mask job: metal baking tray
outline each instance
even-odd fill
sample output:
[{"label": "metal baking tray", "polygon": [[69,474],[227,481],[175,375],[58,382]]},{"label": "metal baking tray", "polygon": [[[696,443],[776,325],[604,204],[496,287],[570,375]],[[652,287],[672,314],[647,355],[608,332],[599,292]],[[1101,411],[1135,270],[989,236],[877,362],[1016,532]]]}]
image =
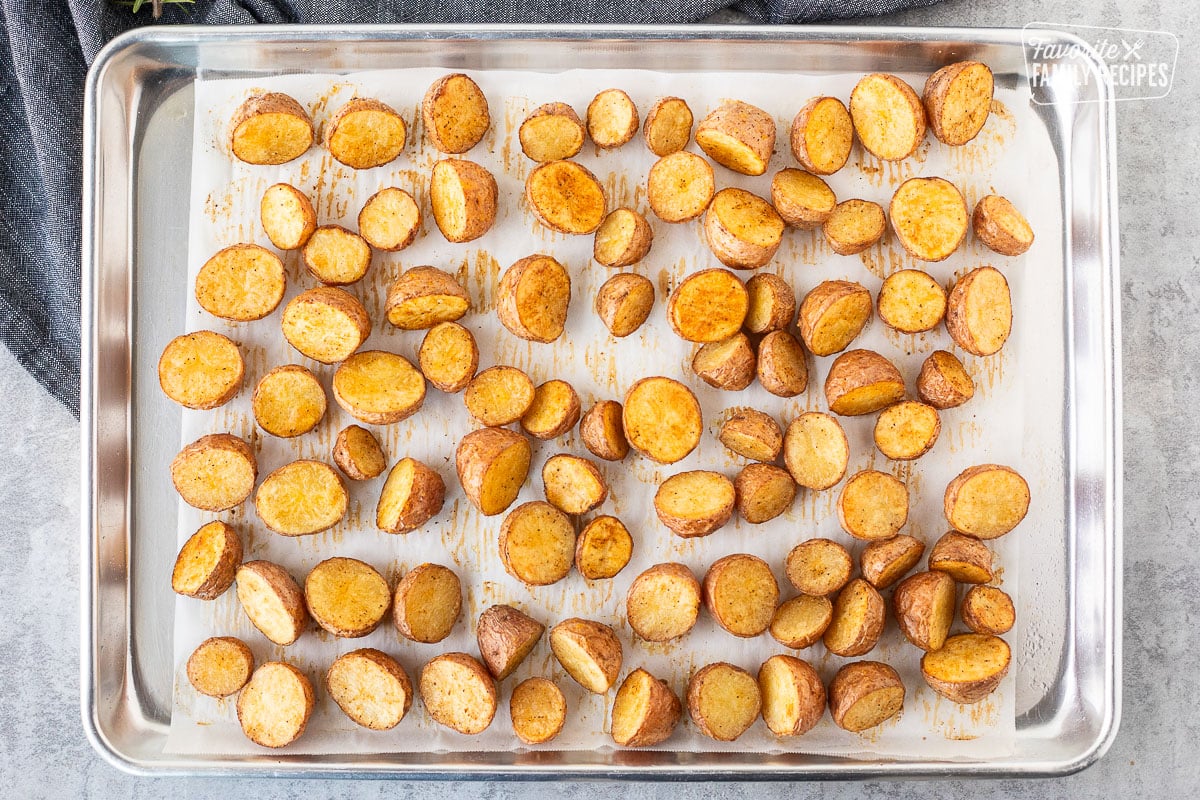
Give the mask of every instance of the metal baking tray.
[{"label": "metal baking tray", "polygon": [[[174,557],[176,503],[163,467],[179,447],[179,421],[151,413],[158,389],[151,331],[182,330],[185,280],[193,119],[192,84],[199,75],[210,78],[431,66],[467,70],[637,67],[665,71],[929,72],[964,57],[986,61],[1002,86],[1017,87],[1030,75],[1019,29],[776,27],[253,26],[144,28],[119,37],[98,56],[88,77],[84,120],[83,249],[81,696],[83,726],[98,752],[117,767],[139,774],[203,774],[492,779],[602,778],[692,780],[1043,776],[1076,772],[1102,756],[1116,734],[1121,706],[1121,401],[1114,129],[1111,91],[1098,57],[1086,60],[1090,81],[1073,80],[1075,73],[1054,73],[1036,105],[1040,129],[1057,157],[1058,175],[1047,175],[1045,191],[1056,193],[1062,214],[1061,269],[1048,269],[1043,277],[1063,298],[1060,337],[1044,343],[1061,354],[1065,387],[1054,387],[1038,410],[1062,439],[1061,528],[1021,549],[1018,620],[1012,638],[1018,694],[1017,745],[1011,756],[976,762],[857,760],[815,755],[645,752],[509,752],[315,756],[268,753],[251,757],[187,757],[163,753],[172,710],[172,593],[165,579]],[[1081,45],[1069,35],[1043,30],[1041,39]]]}]

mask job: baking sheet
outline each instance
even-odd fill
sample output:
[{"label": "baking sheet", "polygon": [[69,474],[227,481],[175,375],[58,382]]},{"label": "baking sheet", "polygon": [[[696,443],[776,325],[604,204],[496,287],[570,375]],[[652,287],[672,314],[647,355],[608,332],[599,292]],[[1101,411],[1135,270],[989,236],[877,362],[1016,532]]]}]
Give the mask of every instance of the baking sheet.
[{"label": "baking sheet", "polygon": [[[754,387],[741,393],[722,393],[693,378],[687,366],[694,348],[669,332],[661,301],[682,275],[716,264],[696,223],[669,227],[648,213],[642,181],[654,158],[637,140],[616,151],[599,153],[589,146],[578,156],[606,185],[611,207],[630,204],[650,217],[657,238],[649,257],[631,269],[654,280],[660,299],[647,325],[626,340],[612,340],[589,309],[596,289],[613,271],[590,261],[592,237],[566,237],[541,229],[519,199],[531,164],[520,152],[514,132],[527,112],[543,102],[562,99],[581,111],[597,90],[624,87],[644,113],[659,95],[685,96],[698,118],[729,96],[756,103],[775,115],[781,133],[768,175],[750,179],[716,166],[718,186],[741,186],[768,196],[770,175],[792,163],[785,132],[802,99],[820,93],[847,98],[857,76],[667,74],[631,71],[551,73],[473,72],[492,104],[493,131],[468,155],[496,174],[501,200],[497,225],[481,239],[463,245],[447,244],[427,217],[422,238],[400,254],[377,254],[368,278],[353,288],[377,324],[367,347],[394,350],[414,360],[422,333],[397,331],[382,320],[387,286],[405,268],[429,263],[458,273],[476,306],[462,322],[474,331],[481,347],[481,368],[498,362],[522,367],[538,382],[557,376],[572,382],[586,407],[596,399],[619,399],[636,378],[668,374],[692,386],[704,409],[707,433],[696,453],[666,468],[632,455],[619,465],[602,464],[612,495],[596,513],[616,513],[635,535],[635,558],[613,581],[586,582],[576,574],[553,586],[528,589],[505,574],[494,544],[502,517],[482,518],[465,499],[453,474],[452,453],[458,438],[472,427],[459,398],[430,389],[423,412],[397,425],[375,428],[392,461],[409,454],[437,468],[447,484],[446,506],[438,518],[413,535],[392,536],[373,529],[374,502],[384,478],[351,486],[351,513],[331,531],[297,540],[274,535],[258,523],[249,503],[221,517],[239,525],[248,557],[278,561],[300,580],[316,562],[333,555],[358,556],[394,580],[423,560],[452,565],[465,580],[464,620],[449,639],[434,646],[407,642],[388,624],[361,640],[338,640],[315,628],[288,649],[272,645],[247,622],[232,591],[210,604],[180,597],[175,614],[175,704],[167,753],[262,753],[238,729],[232,703],[195,695],[182,668],[193,647],[209,635],[237,635],[249,643],[260,662],[281,657],[303,668],[317,686],[318,702],[308,732],[288,752],[398,752],[518,749],[503,702],[490,729],[472,738],[432,724],[419,703],[393,732],[369,732],[352,724],[321,691],[320,677],[336,655],[367,645],[395,655],[413,676],[437,652],[474,650],[474,618],[490,604],[507,601],[550,625],[566,616],[586,616],[615,626],[625,645],[625,670],[643,665],[682,693],[694,668],[723,659],[753,671],[770,654],[788,651],[766,635],[741,641],[720,630],[705,613],[691,634],[666,646],[635,641],[622,617],[628,583],[650,564],[682,560],[700,577],[709,563],[731,552],[752,552],[768,560],[782,584],[782,559],[797,541],[822,535],[861,550],[837,525],[834,491],[801,494],[789,514],[761,526],[735,520],[705,540],[679,540],[657,522],[650,502],[657,482],[676,471],[706,467],[734,475],[741,464],[714,439],[725,408],[747,406],[763,409],[785,423],[803,410],[823,408],[823,379],[831,359],[815,359],[807,394],[785,401]],[[1024,93],[998,89],[996,111],[978,140],[954,151],[929,138],[915,157],[899,164],[881,163],[856,147],[848,167],[828,180],[840,198],[861,197],[886,204],[895,186],[911,175],[943,175],[961,187],[970,206],[983,194],[998,190],[1028,212],[1041,238],[1024,258],[1008,259],[986,251],[970,238],[950,260],[932,266],[915,262],[891,239],[856,257],[836,256],[814,233],[791,231],[767,268],[787,278],[800,296],[823,279],[856,279],[876,293],[882,276],[907,265],[927,269],[941,281],[982,263],[993,263],[1009,276],[1016,313],[1015,330],[1003,352],[986,360],[960,355],[977,380],[978,394],[967,406],[943,413],[943,436],[931,453],[912,465],[888,462],[871,447],[871,419],[843,419],[852,450],[850,473],[869,466],[894,472],[908,482],[912,507],[907,531],[931,544],[944,530],[940,501],[945,483],[967,465],[994,461],[1041,473],[1037,463],[1061,458],[1061,451],[1024,447],[1024,415],[1030,388],[1062,377],[1022,332],[1021,319],[1044,300],[1027,288],[1040,247],[1053,247],[1059,212],[1030,189],[1034,176],[1052,174],[1053,162],[1014,147],[1016,132],[1031,123]],[[423,147],[417,108],[424,89],[442,69],[197,82],[188,270],[191,278],[213,251],[242,240],[268,244],[257,221],[258,198],[268,185],[284,179],[311,193],[321,223],[353,224],[363,200],[385,185],[409,189],[427,211],[426,180],[437,153]],[[959,708],[924,687],[917,652],[891,625],[871,657],[897,666],[910,690],[902,717],[862,736],[840,731],[828,717],[803,738],[774,738],[760,721],[735,743],[721,744],[701,737],[687,719],[660,750],[812,752],[878,758],[989,759],[1012,752],[1015,720],[1013,672],[986,702]],[[300,160],[277,168],[251,167],[231,160],[223,144],[226,121],[245,95],[261,88],[288,92],[311,108],[317,124],[355,93],[388,101],[409,120],[413,143],[394,164],[355,174],[316,147]],[[311,362],[290,349],[278,331],[278,316],[234,326],[205,314],[188,296],[188,328],[222,330],[241,343],[247,361],[246,390],[217,412],[183,412],[184,443],[208,432],[229,431],[255,440],[262,475],[300,456],[328,460],[333,438],[352,419],[334,404],[318,430],[293,442],[258,434],[249,411],[250,388],[268,369],[283,363],[304,363],[328,384],[334,368]],[[567,331],[553,346],[524,342],[507,333],[492,314],[494,288],[504,267],[532,252],[550,252],[572,272],[573,296]],[[571,710],[567,728],[547,749],[607,748],[607,698],[587,694],[560,671],[544,640],[500,692],[533,674],[558,678]],[[855,344],[888,354],[911,382],[928,351],[954,347],[942,329],[918,336],[896,335],[875,319]],[[995,543],[1004,589],[1015,594],[1019,538],[1037,534],[1033,514],[1015,533]],[[586,453],[574,433],[554,442],[535,442],[535,464],[517,503],[540,498],[539,465],[555,451]],[[828,681],[843,661],[817,646],[801,652]],[[294,253],[288,253],[289,298],[313,284]],[[212,516],[180,504],[179,543]]]}]

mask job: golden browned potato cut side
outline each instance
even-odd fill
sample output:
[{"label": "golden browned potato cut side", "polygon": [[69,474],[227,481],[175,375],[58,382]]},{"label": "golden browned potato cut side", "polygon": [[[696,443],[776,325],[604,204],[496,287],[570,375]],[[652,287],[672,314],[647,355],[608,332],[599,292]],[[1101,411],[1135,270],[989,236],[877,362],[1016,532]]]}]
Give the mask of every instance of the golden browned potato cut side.
[{"label": "golden browned potato cut side", "polygon": [[285,94],[272,92],[253,95],[241,104],[231,119],[229,127],[230,148],[235,158],[253,165],[277,165],[287,163],[304,154],[311,146],[315,138],[315,131],[309,114],[295,99]]},{"label": "golden browned potato cut side", "polygon": [[282,333],[290,345],[303,355],[325,364],[330,364],[345,361],[365,343],[372,329],[369,313],[357,298],[340,288],[323,286],[304,291],[289,301],[283,312],[281,323]]},{"label": "golden browned potato cut side", "polygon": [[237,699],[237,717],[244,733],[252,742],[266,747],[279,748],[292,743],[304,733],[315,703],[313,688],[307,677],[292,665],[280,662],[266,662],[256,669]]},{"label": "golden browned potato cut side", "polygon": [[462,588],[459,577],[454,571],[440,564],[424,563],[407,572],[396,586],[393,604],[393,621],[399,633],[407,639],[422,643],[435,643],[445,640],[451,633],[462,611]]},{"label": "golden browned potato cut side", "polygon": [[797,113],[790,130],[790,143],[793,154],[805,169],[817,175],[829,175],[841,169],[849,158],[853,140],[853,126],[850,114],[842,102],[834,97],[814,97]]},{"label": "golden browned potato cut side", "polygon": [[478,85],[467,74],[455,73],[443,77],[434,82],[427,91],[422,102],[422,117],[426,134],[435,148],[444,153],[458,154],[465,153],[479,143],[487,132],[491,123],[487,99]]},{"label": "golden browned potato cut side", "polygon": [[262,247],[252,244],[235,244],[216,253],[201,266],[195,281],[195,296],[200,306],[215,316],[235,322],[245,322],[261,319],[272,313],[282,300],[287,285],[286,274],[281,260],[274,254]]},{"label": "golden browned potato cut side", "polygon": [[189,682],[195,690],[205,695],[218,698],[228,697],[240,691],[250,679],[255,667],[255,661],[252,651],[245,643],[234,637],[212,637],[202,642],[190,655],[186,664],[186,672]]},{"label": "golden browned potato cut side", "polygon": [[683,150],[690,140],[694,117],[686,101],[677,97],[666,97],[658,100],[649,111],[643,125],[643,135],[649,150],[657,156],[661,157]]},{"label": "golden browned potato cut side", "polygon": [[182,335],[171,340],[161,354],[157,368],[160,388],[169,399],[187,408],[206,410],[221,406],[233,398],[241,389],[245,372],[244,361],[236,343],[220,333],[202,330]]},{"label": "golden browned potato cut side", "polygon": [[375,99],[369,98],[355,98],[344,104],[324,125],[324,142],[331,155],[340,162],[354,169],[366,169],[386,165],[397,158],[407,144],[407,125],[404,119],[391,107]]},{"label": "golden browned potato cut side", "polygon": [[926,128],[925,111],[920,99],[912,87],[896,76],[884,73],[872,73],[861,78],[851,94],[849,111],[857,137],[867,151],[884,160],[897,161],[912,155],[924,139]]},{"label": "golden browned potato cut side", "polygon": [[346,638],[360,638],[373,632],[385,618],[391,604],[391,590],[385,578],[370,565],[353,558],[333,557],[320,562],[307,575],[304,586],[305,602],[311,616],[322,628],[334,636]]},{"label": "golden browned potato cut side", "polygon": [[238,506],[250,495],[257,477],[257,464],[253,449],[243,440],[229,433],[205,435],[182,449],[171,462],[170,471],[172,482],[182,499],[190,505],[205,511],[219,512]]}]

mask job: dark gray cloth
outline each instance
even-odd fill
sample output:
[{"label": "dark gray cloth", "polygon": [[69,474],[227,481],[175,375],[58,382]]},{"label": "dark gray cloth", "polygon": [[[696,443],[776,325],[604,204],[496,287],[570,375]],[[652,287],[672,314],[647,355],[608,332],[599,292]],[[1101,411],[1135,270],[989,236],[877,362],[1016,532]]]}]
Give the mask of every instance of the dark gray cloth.
[{"label": "dark gray cloth", "polygon": [[911,6],[930,5],[939,0],[411,0],[199,0],[192,6],[168,5],[162,19],[154,23],[147,7],[137,14],[108,0],[0,0],[0,19],[6,34],[0,46],[0,337],[20,362],[56,397],[78,415],[80,348],[80,181],[82,93],[87,66],[108,40],[137,25],[184,23],[202,24],[443,22],[574,23],[676,23],[700,20],[729,6],[760,22],[806,22],[876,15]]}]

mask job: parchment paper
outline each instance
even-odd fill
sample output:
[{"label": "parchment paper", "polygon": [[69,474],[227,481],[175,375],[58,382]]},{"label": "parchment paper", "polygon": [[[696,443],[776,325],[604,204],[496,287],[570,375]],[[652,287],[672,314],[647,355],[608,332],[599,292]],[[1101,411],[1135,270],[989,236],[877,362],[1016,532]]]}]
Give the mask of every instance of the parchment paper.
[{"label": "parchment paper", "polygon": [[[400,332],[384,320],[387,287],[405,269],[428,263],[457,274],[475,304],[462,322],[475,333],[481,349],[480,368],[506,363],[526,370],[537,383],[557,377],[571,381],[586,408],[599,399],[620,399],[637,378],[663,373],[690,385],[704,408],[705,435],[698,449],[678,464],[662,467],[631,453],[621,464],[600,462],[612,494],[595,513],[620,516],[635,537],[634,560],[613,580],[588,582],[576,573],[550,587],[528,588],[504,573],[495,544],[503,515],[484,519],[465,498],[454,473],[453,452],[459,438],[473,428],[459,396],[430,389],[422,412],[398,425],[372,427],[392,462],[410,455],[440,471],[448,489],[443,513],[415,533],[397,536],[376,531],[373,511],[384,477],[363,483],[347,481],[352,496],[349,516],[327,533],[294,539],[273,534],[258,521],[251,502],[217,516],[180,504],[178,542],[212,518],[226,519],[242,532],[248,559],[266,558],[284,565],[300,583],[313,564],[336,554],[372,563],[392,582],[425,560],[450,565],[464,579],[464,614],[451,637],[435,646],[408,642],[388,622],[362,640],[335,639],[315,626],[290,648],[273,645],[247,621],[232,590],[211,603],[179,597],[175,615],[175,701],[168,752],[230,754],[265,752],[240,734],[232,699],[217,701],[194,692],[183,667],[194,646],[210,635],[237,635],[250,645],[259,661],[285,659],[307,672],[317,690],[317,705],[307,731],[288,751],[317,753],[512,750],[524,748],[511,732],[506,696],[517,682],[535,674],[555,678],[567,697],[570,715],[564,731],[544,749],[601,749],[613,746],[607,732],[611,697],[588,694],[558,667],[545,638],[501,689],[502,703],[490,728],[478,737],[462,736],[432,722],[419,701],[392,732],[370,732],[351,723],[322,690],[324,671],[336,656],[363,646],[377,647],[397,657],[415,680],[428,658],[453,650],[475,653],[475,619],[491,603],[511,603],[550,626],[571,615],[596,619],[616,627],[625,648],[623,674],[640,665],[668,681],[682,698],[691,672],[709,662],[727,660],[754,673],[769,655],[790,652],[766,634],[744,641],[721,630],[704,611],[691,634],[668,645],[638,641],[624,621],[624,597],[631,580],[653,563],[682,560],[701,578],[709,564],[728,553],[753,552],[771,563],[785,599],[793,594],[781,567],[790,548],[817,535],[843,542],[856,557],[863,547],[840,530],[836,516],[837,487],[825,492],[801,491],[789,513],[755,526],[737,518],[706,539],[682,540],[656,519],[651,500],[658,482],[679,471],[710,467],[733,477],[743,463],[714,438],[728,409],[749,406],[769,412],[784,425],[805,409],[826,410],[822,386],[832,358],[810,358],[810,389],[799,398],[778,399],[756,385],[737,394],[709,388],[688,367],[695,347],[672,334],[664,316],[665,297],[685,274],[719,264],[705,244],[700,222],[669,226],[652,215],[645,200],[645,176],[654,159],[639,136],[616,151],[598,151],[589,143],[578,157],[606,186],[610,209],[627,204],[647,215],[656,235],[649,257],[629,270],[651,277],[659,293],[649,322],[625,340],[611,338],[591,309],[596,290],[614,271],[591,261],[592,237],[555,235],[536,223],[523,201],[524,180],[534,164],[521,154],[515,131],[528,112],[545,101],[566,101],[582,113],[596,92],[614,85],[627,90],[644,116],[658,96],[684,96],[698,119],[728,97],[767,108],[779,124],[776,152],[766,175],[750,179],[716,165],[717,187],[741,186],[769,198],[771,175],[795,163],[787,143],[791,117],[809,97],[827,93],[847,101],[857,75],[815,77],[789,74],[667,74],[642,71],[473,72],[490,101],[493,125],[485,140],[464,156],[490,169],[499,183],[499,218],[487,235],[468,244],[448,244],[433,223],[427,196],[428,174],[439,154],[424,144],[418,107],[425,88],[445,70],[396,70],[344,75],[305,75],[197,82],[188,269],[190,287],[199,268],[217,249],[243,241],[270,246],[258,220],[259,197],[270,184],[287,180],[311,195],[321,224],[339,223],[355,231],[357,213],[370,194],[393,184],[414,194],[426,215],[421,237],[398,255],[376,252],[367,278],[348,289],[362,299],[375,325],[368,347],[395,351],[414,361],[422,332]],[[869,467],[892,472],[908,484],[911,509],[906,531],[931,545],[947,528],[940,508],[946,482],[969,465],[996,461],[1026,471],[1047,455],[1024,445],[1025,397],[1037,380],[1056,379],[1021,320],[1035,300],[1028,288],[1040,248],[1054,248],[1058,215],[1032,191],[1033,178],[1055,166],[1020,151],[1016,133],[1033,125],[1024,92],[998,89],[992,116],[976,141],[953,150],[928,137],[915,156],[898,164],[881,162],[855,146],[848,166],[827,180],[842,200],[857,196],[887,205],[897,184],[914,175],[941,175],[961,187],[970,208],[986,193],[999,191],[1027,210],[1040,239],[1024,258],[997,257],[969,236],[957,253],[941,264],[916,263],[891,236],[859,256],[836,256],[818,233],[790,230],[767,270],[787,278],[799,298],[823,279],[859,280],[876,295],[883,277],[906,266],[927,270],[943,283],[979,264],[995,264],[1011,282],[1015,312],[1014,333],[999,355],[978,359],[956,349],[943,327],[917,336],[896,334],[874,318],[853,346],[876,349],[896,362],[912,388],[921,362],[935,348],[958,354],[976,380],[977,394],[966,406],[942,412],[942,436],[930,453],[914,463],[890,462],[871,445],[873,418],[841,418],[853,451],[848,475]],[[860,736],[842,731],[827,716],[804,737],[776,738],[760,720],[733,744],[707,740],[687,718],[660,749],[681,751],[810,752],[861,758],[975,760],[1005,756],[1015,746],[1014,668],[993,695],[974,706],[958,706],[934,694],[919,677],[920,651],[905,642],[889,615],[887,633],[867,658],[889,662],[901,672],[908,692],[902,716]],[[329,460],[336,431],[356,421],[336,405],[328,386],[335,367],[312,362],[290,348],[279,331],[280,311],[252,324],[229,324],[206,313],[186,296],[188,328],[222,331],[240,343],[247,362],[245,389],[228,405],[210,412],[183,411],[183,445],[206,433],[228,431],[254,442],[261,476],[298,457]],[[246,95],[263,89],[290,93],[310,109],[317,126],[353,95],[381,98],[402,113],[410,127],[410,145],[390,166],[357,172],[338,163],[320,146],[281,167],[251,167],[231,158],[225,141],[227,120]],[[567,331],[552,345],[524,342],[504,330],[493,311],[498,276],[520,256],[548,252],[569,268],[573,284]],[[329,394],[329,412],[314,433],[283,441],[257,430],[249,406],[253,386],[270,368],[287,363],[303,364],[319,375]],[[534,443],[534,465],[516,503],[542,498],[540,464],[556,451],[588,455],[574,431],[558,440]],[[995,543],[999,584],[1016,596],[1018,546],[1038,523],[1032,518]],[[295,252],[282,254],[289,276],[287,299],[315,285]],[[795,654],[813,662],[827,684],[844,661],[817,645]],[[904,76],[920,91],[924,76]]]}]

